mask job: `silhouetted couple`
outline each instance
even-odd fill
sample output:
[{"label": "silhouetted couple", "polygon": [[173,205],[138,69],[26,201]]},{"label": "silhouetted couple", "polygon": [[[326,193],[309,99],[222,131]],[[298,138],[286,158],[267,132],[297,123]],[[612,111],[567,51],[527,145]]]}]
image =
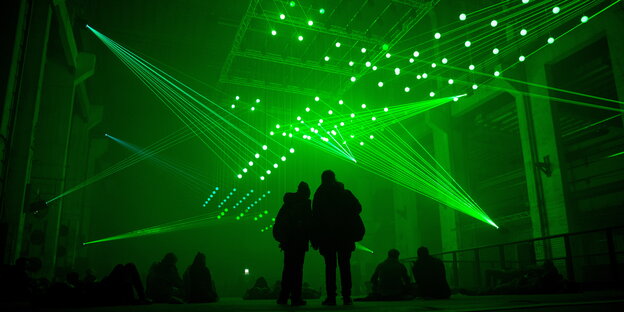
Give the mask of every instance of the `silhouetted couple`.
[{"label": "silhouetted couple", "polygon": [[310,240],[314,249],[318,249],[325,260],[325,273],[327,298],[323,301],[322,305],[336,305],[336,271],[337,263],[340,270],[341,282],[341,289],[344,305],[352,305],[351,292],[352,286],[350,264],[351,253],[355,250],[355,242],[361,240],[364,234],[364,227],[359,216],[361,209],[361,205],[355,196],[349,191],[344,189],[344,185],[337,181],[333,171],[327,170],[322,173],[321,184],[314,194],[314,200],[310,201],[310,190],[307,182],[301,182],[296,193],[286,193],[284,197],[284,203],[277,216],[273,230],[274,238],[280,243],[280,247],[284,252],[284,264],[282,276],[282,287],[277,304],[287,304],[289,297],[292,305],[303,305],[307,303],[301,298],[304,256],[309,249]]},{"label": "silhouetted couple", "polygon": [[163,303],[183,303],[182,297],[189,302],[213,302],[218,301],[215,285],[210,272],[206,265],[206,255],[200,252],[197,253],[193,262],[186,270],[181,279],[177,268],[177,258],[175,254],[170,252],[166,254],[162,260],[153,264],[150,269],[147,278],[146,293],[154,302]]}]

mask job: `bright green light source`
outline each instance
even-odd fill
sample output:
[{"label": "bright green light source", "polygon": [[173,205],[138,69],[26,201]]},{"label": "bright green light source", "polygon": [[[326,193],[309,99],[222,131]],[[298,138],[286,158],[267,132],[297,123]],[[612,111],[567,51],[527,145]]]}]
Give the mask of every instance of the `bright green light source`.
[{"label": "bright green light source", "polygon": [[437,66],[437,64],[436,63],[432,63],[431,66],[432,68],[436,68]]},{"label": "bright green light source", "polygon": [[413,54],[414,57],[418,57],[419,55],[419,51],[414,51]]},{"label": "bright green light source", "polygon": [[435,96],[435,92],[431,91],[429,94],[430,97],[434,97]]},{"label": "bright green light source", "polygon": [[556,6],[556,8],[555,6],[552,10],[553,14],[558,14],[560,12],[560,8]]},{"label": "bright green light source", "polygon": [[371,63],[372,62],[369,61],[365,62],[365,66],[368,67],[372,66],[371,65]]},{"label": "bright green light source", "polygon": [[499,75],[500,77],[500,72],[499,71],[495,71],[494,74],[494,76],[498,77]]},{"label": "bright green light source", "polygon": [[497,20],[492,20],[490,24],[492,28],[493,27],[496,27],[498,24]]},{"label": "bright green light source", "polygon": [[454,101],[456,102],[460,99],[458,97],[454,97],[453,100]]},{"label": "bright green light source", "polygon": [[333,113],[332,109],[331,111],[330,109],[328,112],[329,115],[332,115]]},{"label": "bright green light source", "polygon": [[436,39],[440,39],[441,38],[441,34],[438,32],[434,34],[434,38]]},{"label": "bright green light source", "polygon": [[271,30],[271,34],[274,36],[278,35],[277,34],[277,31],[275,30]]},{"label": "bright green light source", "polygon": [[477,84],[473,84],[472,89],[477,90],[478,89],[478,85]]},{"label": "bright green light source", "polygon": [[422,76],[423,79],[425,79],[429,76],[428,75],[427,73],[423,73]]},{"label": "bright green light source", "polygon": [[527,34],[527,30],[526,29],[522,29],[520,32],[521,37],[522,36],[526,36]]},{"label": "bright green light source", "polygon": [[296,4],[295,1],[290,1],[289,3],[290,7],[295,7]]},{"label": "bright green light source", "polygon": [[324,59],[325,61],[329,61],[330,59],[330,57],[329,56],[325,56]]},{"label": "bright green light source", "polygon": [[260,180],[265,180],[265,177],[264,176],[260,176]]},{"label": "bright green light source", "polygon": [[454,80],[453,79],[449,79],[448,82],[448,84],[452,85],[453,83],[454,85]]},{"label": "bright green light source", "polygon": [[268,149],[267,145],[263,145],[262,148],[263,150],[267,150]]},{"label": "bright green light source", "polygon": [[253,166],[254,164],[254,162],[253,161],[249,161],[248,165],[249,163],[249,166]]},{"label": "bright green light source", "polygon": [[276,163],[274,163],[273,167],[276,168],[278,168],[278,164]]},{"label": "bright green light source", "polygon": [[379,83],[378,81],[378,87],[383,87],[384,83],[380,81]]},{"label": "bright green light source", "polygon": [[415,59],[414,61],[414,58],[410,58],[409,61],[410,63],[414,63]]},{"label": "bright green light source", "polygon": [[519,57],[519,61],[522,62],[524,62],[526,58],[524,58],[526,57],[522,55]]},{"label": "bright green light source", "polygon": [[236,107],[235,104],[232,104],[231,107],[233,109]]},{"label": "bright green light source", "polygon": [[399,69],[398,67],[394,69],[395,76],[396,75],[400,75],[400,67]]},{"label": "bright green light source", "polygon": [[375,253],[372,250],[362,245],[358,242],[356,242],[355,245],[356,245],[356,249],[364,251],[371,253]]},{"label": "bright green light source", "polygon": [[306,110],[305,108],[306,112],[310,112],[310,108],[308,107],[306,107]]},{"label": "bright green light source", "polygon": [[248,169],[246,168],[244,168],[242,169],[243,173],[247,173],[248,171]]},{"label": "bright green light source", "polygon": [[361,48],[361,53],[366,53],[367,49],[366,51],[366,48]]},{"label": "bright green light source", "polygon": [[384,44],[383,43],[382,48],[384,51],[389,49],[389,45],[388,44]]},{"label": "bright green light source", "polygon": [[312,20],[308,20],[307,24],[309,25],[307,26],[313,26],[314,22]]},{"label": "bright green light source", "polygon": [[295,151],[295,149],[294,148],[290,148],[289,152],[292,153],[296,152]]},{"label": "bright green light source", "polygon": [[475,66],[471,64],[470,66],[469,64],[469,70],[471,70],[471,71],[475,69]]},{"label": "bright green light source", "polygon": [[[365,109],[367,107],[366,104],[362,104],[361,107],[361,108]],[[354,117],[354,115],[352,112],[351,117]]]},{"label": "bright green light source", "polygon": [[280,14],[279,17],[282,21],[283,20],[286,18],[285,14]]},{"label": "bright green light source", "polygon": [[324,14],[325,13],[325,9],[324,8],[320,8],[319,11],[320,14]]},{"label": "bright green light source", "polygon": [[585,23],[590,19],[586,16],[582,16],[581,19],[581,23]]},{"label": "bright green light source", "polygon": [[272,131],[270,131],[269,135],[270,134],[272,137],[275,133]]},{"label": "bright green light source", "polygon": [[257,153],[253,156],[257,159],[260,158],[260,154],[258,153]]},{"label": "bright green light source", "polygon": [[371,119],[372,121],[376,121],[376,117],[373,116]]},{"label": "bright green light source", "polygon": [[528,4],[529,2],[529,0],[522,0],[523,5],[524,4]]},{"label": "bright green light source", "polygon": [[447,64],[448,63],[448,59],[447,58],[443,58],[442,61],[443,64]]},{"label": "bright green light source", "polygon": [[344,103],[344,102],[341,98],[338,102],[339,105],[343,105]]},{"label": "bright green light source", "polygon": [[416,77],[418,80],[422,79],[422,76],[421,75],[417,75]]},{"label": "bright green light source", "polygon": [[317,102],[320,101],[320,97],[317,96],[313,99]]},{"label": "bright green light source", "polygon": [[337,48],[341,47],[341,43],[340,42],[336,42],[335,45]]},{"label": "bright green light source", "polygon": [[349,66],[354,66],[354,62],[353,61],[349,61],[348,65],[349,63]]},{"label": "bright green light source", "polygon": [[385,107],[384,110],[384,112],[388,112],[389,111],[388,107]]},{"label": "bright green light source", "polygon": [[465,47],[470,47],[471,46],[471,42],[470,41],[466,41],[465,43]]},{"label": "bright green light source", "polygon": [[405,87],[404,90],[406,92],[410,92],[410,88],[409,87]]},{"label": "bright green light source", "polygon": [[281,159],[282,161],[286,161],[286,157],[284,156],[282,156]]},{"label": "bright green light source", "polygon": [[390,53],[386,53],[385,56],[386,58],[390,58],[391,56],[391,54]]},{"label": "bright green light source", "polygon": [[242,174],[238,174],[237,177],[237,178],[242,179]]},{"label": "bright green light source", "polygon": [[356,81],[356,77],[352,76],[350,79],[351,82],[355,82]]},{"label": "bright green light source", "polygon": [[374,71],[378,70],[377,69],[377,66],[373,66],[372,69]]},{"label": "bright green light source", "polygon": [[492,53],[496,55],[500,53],[498,52],[500,52],[498,48],[494,48],[492,51]]},{"label": "bright green light source", "polygon": [[260,103],[262,101],[258,98],[254,101],[256,101],[256,103]]},{"label": "bright green light source", "polygon": [[235,100],[239,100],[240,98],[241,97],[237,96],[236,95]]},{"label": "bright green light source", "polygon": [[255,111],[255,107],[252,106],[250,109],[252,110],[250,111]]},{"label": "bright green light source", "polygon": [[465,21],[467,17],[466,14],[462,13],[459,15],[459,19],[462,21]]},{"label": "bright green light source", "polygon": [[547,41],[548,44],[553,44],[555,40],[554,37],[549,37]]},{"label": "bright green light source", "polygon": [[303,39],[304,39],[302,35],[299,35],[298,38],[299,41],[303,41]]}]

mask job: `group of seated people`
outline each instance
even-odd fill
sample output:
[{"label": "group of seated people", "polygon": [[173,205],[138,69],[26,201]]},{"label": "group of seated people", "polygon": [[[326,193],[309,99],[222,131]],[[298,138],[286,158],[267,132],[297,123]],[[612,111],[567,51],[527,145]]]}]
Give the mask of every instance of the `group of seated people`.
[{"label": "group of seated people", "polygon": [[[273,300],[278,298],[281,290],[281,281],[279,280],[275,282],[273,288],[270,288],[266,279],[261,276],[255,281],[254,285],[245,292],[243,299],[248,300],[254,300],[273,299]],[[302,299],[319,299],[321,295],[321,291],[311,288],[309,283],[304,282],[302,288]]]},{"label": "group of seated people", "polygon": [[429,250],[425,247],[418,248],[418,260],[412,264],[412,271],[414,279],[414,283],[411,282],[407,269],[399,260],[400,252],[396,249],[391,249],[388,253],[388,258],[377,266],[371,278],[372,291],[366,298],[356,299],[356,301],[379,301],[410,300],[416,297],[432,299],[446,299],[450,297],[451,293],[450,288],[446,280],[446,275],[444,265],[440,260],[429,255]]},{"label": "group of seated people", "polygon": [[[177,267],[177,257],[172,253],[167,253],[162,260],[155,263],[150,267],[144,288],[136,266],[131,263],[118,265],[105,277],[98,281],[89,269],[81,279],[77,272],[68,272],[65,281],[51,283],[45,279],[36,279],[31,277],[41,269],[41,261],[36,258],[19,258],[13,266],[3,266],[0,272],[0,301],[26,301],[37,302],[52,306],[92,306],[141,304],[153,302],[162,303],[181,303],[216,302],[219,298],[210,272],[206,265],[206,256],[202,253],[197,253],[193,262],[180,278]],[[377,266],[370,280],[371,290],[369,295],[355,301],[375,301],[410,300],[417,297],[429,299],[446,299],[450,297],[451,291],[446,279],[445,267],[441,260],[431,256],[425,246],[418,249],[418,259],[412,263],[411,269],[414,280],[412,283],[405,266],[399,259],[400,252],[395,249],[389,250],[387,258]],[[564,287],[564,280],[551,260],[546,260],[542,266],[531,266],[515,270],[500,270],[490,269],[485,271],[486,288],[478,290],[459,289],[462,294],[476,295],[547,293],[561,292]],[[276,299],[280,291],[280,280],[271,289],[264,277],[259,277],[253,287],[247,290],[242,299]],[[312,289],[307,282],[303,284],[303,299],[318,299],[321,295],[320,290]]]},{"label": "group of seated people", "polygon": [[145,289],[136,266],[132,263],[116,265],[110,273],[99,281],[89,269],[81,279],[77,272],[70,272],[66,274],[64,281],[50,282],[44,278],[34,278],[35,273],[41,268],[41,261],[36,258],[19,258],[14,265],[4,265],[0,271],[0,301],[7,302],[30,302],[47,306],[70,307],[145,304],[153,302],[164,303],[205,302],[215,302],[219,300],[210,272],[206,266],[204,253],[197,253],[193,262],[186,270],[181,278],[177,269],[177,257],[172,253],[168,253],[162,260],[153,264],[148,273]]}]

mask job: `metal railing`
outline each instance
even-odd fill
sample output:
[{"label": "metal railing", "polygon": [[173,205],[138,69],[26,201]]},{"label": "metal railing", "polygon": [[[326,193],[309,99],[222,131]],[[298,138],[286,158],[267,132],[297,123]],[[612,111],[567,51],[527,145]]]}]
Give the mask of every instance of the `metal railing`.
[{"label": "metal railing", "polygon": [[[484,278],[486,270],[519,269],[542,264],[544,260],[550,259],[567,280],[589,287],[613,286],[622,281],[621,275],[624,270],[624,226],[619,226],[600,229],[556,235],[513,242],[485,246],[438,253],[432,255],[442,260],[446,267],[447,279],[452,288],[480,288],[484,286]],[[414,262],[417,257],[401,259],[405,262]]]}]

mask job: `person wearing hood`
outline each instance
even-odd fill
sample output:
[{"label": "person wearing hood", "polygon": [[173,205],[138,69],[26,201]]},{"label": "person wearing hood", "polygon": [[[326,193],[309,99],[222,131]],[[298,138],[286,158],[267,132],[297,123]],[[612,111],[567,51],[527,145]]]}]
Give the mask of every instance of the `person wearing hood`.
[{"label": "person wearing hood", "polygon": [[186,270],[183,276],[183,280],[185,289],[185,293],[187,297],[187,301],[192,303],[205,302],[216,302],[219,298],[216,291],[215,285],[210,272],[206,265],[206,255],[198,251],[193,262]]},{"label": "person wearing hood", "polygon": [[293,306],[305,305],[306,303],[302,298],[303,267],[305,254],[309,249],[311,211],[310,188],[306,182],[300,182],[296,193],[286,193],[284,196],[284,203],[277,215],[273,229],[273,235],[275,240],[279,242],[279,247],[284,251],[284,262],[281,283],[281,290],[277,300],[277,304],[287,304],[289,297]]}]

